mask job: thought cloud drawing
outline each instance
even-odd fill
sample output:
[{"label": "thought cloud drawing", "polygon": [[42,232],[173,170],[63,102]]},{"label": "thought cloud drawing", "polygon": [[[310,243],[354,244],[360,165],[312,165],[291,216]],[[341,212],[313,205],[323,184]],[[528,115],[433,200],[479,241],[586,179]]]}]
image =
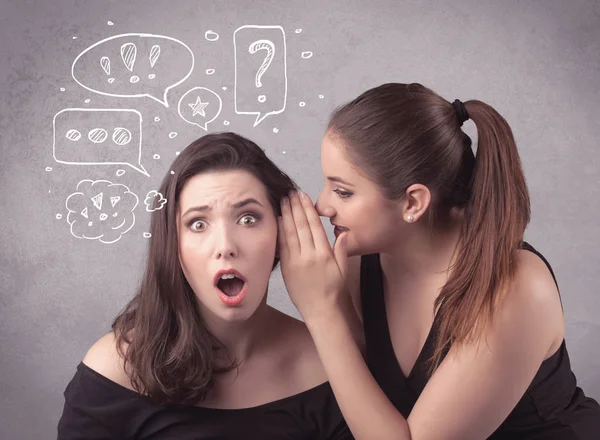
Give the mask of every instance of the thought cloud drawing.
[{"label": "thought cloud drawing", "polygon": [[94,181],[85,179],[78,183],[76,192],[67,197],[65,204],[68,211],[67,218],[71,233],[75,237],[81,239],[97,240],[106,244],[115,243],[135,225],[135,215],[133,211],[138,203],[138,196],[131,192],[127,186],[120,184],[115,184],[106,180],[100,180]]},{"label": "thought cloud drawing", "polygon": [[237,114],[249,114],[256,115],[255,127],[268,116],[281,113],[285,110],[287,99],[287,54],[285,32],[281,26],[259,26],[247,25],[239,28],[234,32],[235,76],[234,105]]},{"label": "thought cloud drawing", "polygon": [[[103,95],[117,97],[148,97],[168,107],[167,95],[169,90],[184,82],[192,73],[194,66],[194,54],[188,46],[179,40],[167,36],[150,34],[131,33],[116,35],[102,40],[87,48],[76,57],[71,68],[73,79],[87,90]],[[173,66],[183,66],[183,71]]]},{"label": "thought cloud drawing", "polygon": [[60,111],[54,116],[53,125],[53,156],[56,162],[74,165],[127,165],[145,175],[150,176],[141,163],[142,125],[142,116],[137,110],[129,109],[101,109],[69,108]]},{"label": "thought cloud drawing", "polygon": [[146,208],[146,212],[152,212],[157,211],[163,208],[167,202],[167,199],[163,197],[163,196],[160,192],[153,190],[148,192],[144,201]]}]

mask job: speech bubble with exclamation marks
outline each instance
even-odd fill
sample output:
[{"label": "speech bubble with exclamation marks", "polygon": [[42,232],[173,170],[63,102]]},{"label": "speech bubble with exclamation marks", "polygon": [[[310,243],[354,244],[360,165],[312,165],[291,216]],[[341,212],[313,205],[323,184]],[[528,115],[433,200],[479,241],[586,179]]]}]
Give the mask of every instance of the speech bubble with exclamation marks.
[{"label": "speech bubble with exclamation marks", "polygon": [[237,114],[256,114],[255,127],[268,116],[281,113],[285,110],[287,98],[287,55],[285,33],[281,26],[253,26],[249,25],[238,28],[234,33],[235,71],[235,85],[234,98],[235,110]]},{"label": "speech bubble with exclamation marks", "polygon": [[161,35],[132,33],[116,35],[100,41],[87,48],[77,56],[72,65],[72,76],[77,83],[89,91],[103,95],[117,97],[148,97],[168,107],[167,92],[185,81],[192,73],[194,66],[194,54],[185,43],[173,38]]}]

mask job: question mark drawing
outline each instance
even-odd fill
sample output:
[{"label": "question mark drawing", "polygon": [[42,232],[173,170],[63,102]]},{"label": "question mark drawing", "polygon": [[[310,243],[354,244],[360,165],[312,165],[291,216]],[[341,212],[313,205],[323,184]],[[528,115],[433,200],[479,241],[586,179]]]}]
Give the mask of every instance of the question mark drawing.
[{"label": "question mark drawing", "polygon": [[[249,51],[252,55],[261,50],[266,50],[267,52],[262,64],[259,68],[255,77],[255,86],[258,88],[262,87],[262,83],[261,79],[271,64],[274,57],[275,51],[275,46],[273,42],[269,40],[262,39],[254,42],[249,46]],[[266,101],[266,95],[260,95],[257,100],[262,103]]]}]

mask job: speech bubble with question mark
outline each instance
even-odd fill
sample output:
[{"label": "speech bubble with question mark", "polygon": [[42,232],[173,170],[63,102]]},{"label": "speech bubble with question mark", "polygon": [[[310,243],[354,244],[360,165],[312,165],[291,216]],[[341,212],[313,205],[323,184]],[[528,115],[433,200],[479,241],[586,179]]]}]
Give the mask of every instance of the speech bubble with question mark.
[{"label": "speech bubble with question mark", "polygon": [[185,81],[192,73],[194,66],[194,54],[188,46],[179,40],[167,36],[150,34],[132,33],[113,36],[102,40],[87,48],[77,56],[72,65],[72,77],[80,85],[90,91],[103,95],[117,97],[148,97],[168,107],[167,95],[168,91]]},{"label": "speech bubble with question mark", "polygon": [[281,26],[263,26],[248,25],[238,28],[234,33],[235,73],[235,85],[234,98],[235,110],[237,114],[249,114],[256,115],[254,128],[268,116],[281,113],[285,110],[287,99],[287,55],[285,33]]}]

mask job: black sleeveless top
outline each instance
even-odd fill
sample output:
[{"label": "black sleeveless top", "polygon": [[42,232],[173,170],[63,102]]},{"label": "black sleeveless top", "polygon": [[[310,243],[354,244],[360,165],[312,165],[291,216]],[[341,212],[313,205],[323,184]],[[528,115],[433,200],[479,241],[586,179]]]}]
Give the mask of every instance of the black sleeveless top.
[{"label": "black sleeveless top", "polygon": [[314,440],[323,439],[349,440],[353,438],[343,418],[328,382],[292,396],[254,407],[242,409],[216,409],[192,406],[157,406],[148,398],[118,384],[80,362],[76,373],[64,391],[65,401],[63,413],[58,424],[58,440],[98,440],[119,439],[185,440],[282,439]]},{"label": "black sleeveless top", "polygon": [[[573,440],[578,439],[600,440],[600,407],[594,399],[585,396],[583,392],[576,384],[576,378],[571,370],[569,358],[564,339],[562,344],[556,353],[542,363],[534,379],[517,405],[501,425],[489,438],[495,439]],[[437,330],[437,323],[435,317],[431,330],[411,372],[405,377],[396,359],[390,337],[384,298],[382,270],[378,253],[361,257],[361,278],[360,282],[362,310],[366,343],[366,360],[371,373],[388,398],[399,411],[407,418],[428,381],[426,361],[432,357]],[[535,253],[546,263],[555,281],[554,274],[549,264],[543,256],[528,244],[524,243],[523,248]]]}]

